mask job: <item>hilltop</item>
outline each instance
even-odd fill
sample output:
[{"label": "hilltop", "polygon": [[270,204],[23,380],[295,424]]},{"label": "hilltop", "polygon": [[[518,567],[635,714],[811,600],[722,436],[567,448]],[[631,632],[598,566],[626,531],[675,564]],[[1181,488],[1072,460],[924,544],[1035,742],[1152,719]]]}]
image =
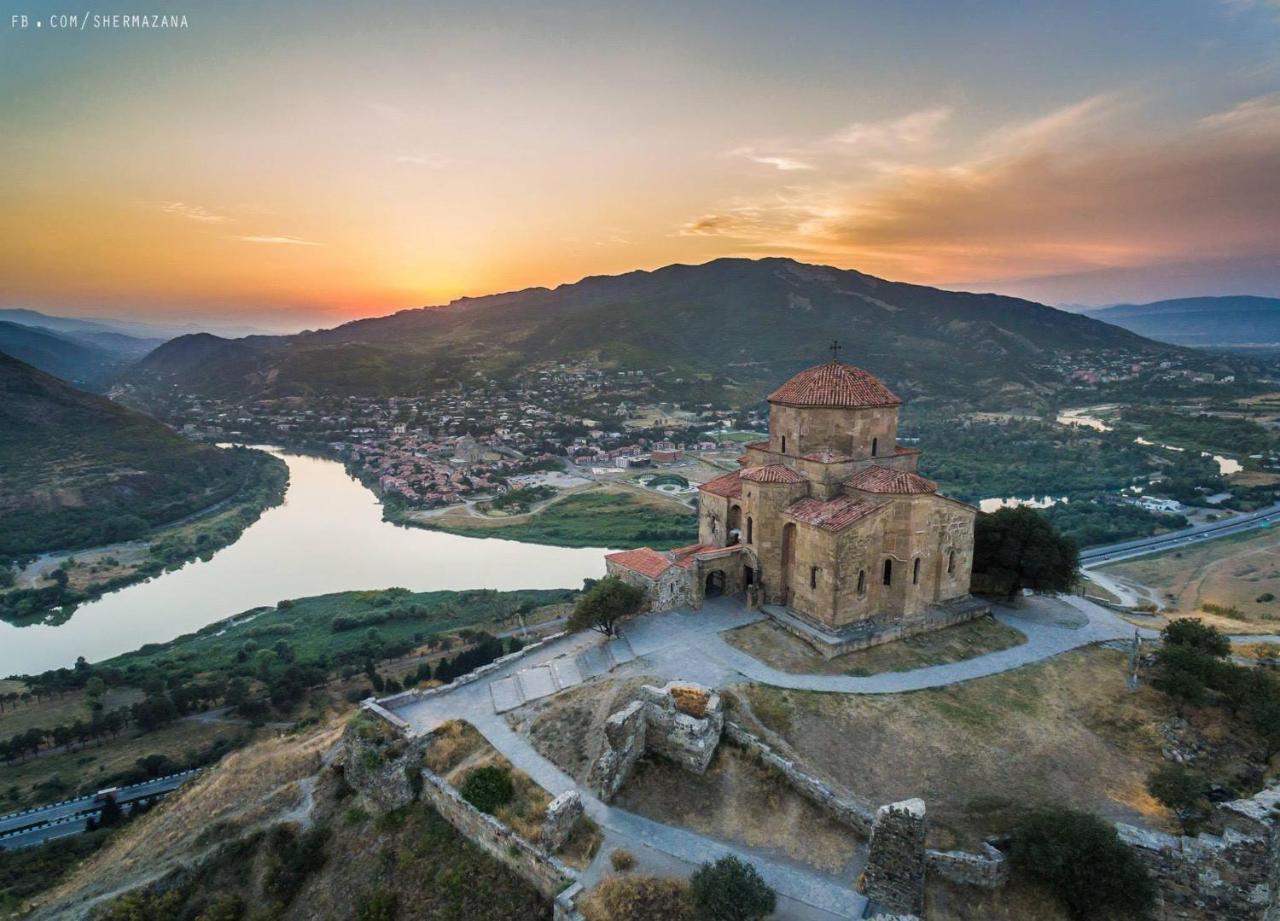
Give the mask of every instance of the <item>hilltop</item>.
[{"label": "hilltop", "polygon": [[5,354],[0,354],[0,471],[0,514],[6,525],[0,536],[0,559],[56,549],[81,547],[139,537],[153,527],[194,513],[237,495],[260,474],[264,456],[257,452],[221,449],[191,442],[149,416],[74,387]]},{"label": "hilltop", "polygon": [[825,345],[835,336],[845,345],[842,358],[876,373],[907,399],[938,397],[1004,402],[1032,397],[1062,377],[1060,363],[1068,357],[1106,353],[1155,354],[1172,350],[1114,326],[1015,297],[957,292],[888,281],[855,271],[774,259],[731,259],[583,279],[576,283],[459,300],[442,307],[426,307],[291,336],[257,336],[231,340],[206,334],[176,338],[147,355],[123,381],[136,387],[171,390],[173,385],[194,393],[228,398],[322,394],[407,395],[482,376],[509,377],[538,362],[593,361],[607,367],[656,370],[665,393],[672,398],[758,401],[773,383],[825,357]]}]

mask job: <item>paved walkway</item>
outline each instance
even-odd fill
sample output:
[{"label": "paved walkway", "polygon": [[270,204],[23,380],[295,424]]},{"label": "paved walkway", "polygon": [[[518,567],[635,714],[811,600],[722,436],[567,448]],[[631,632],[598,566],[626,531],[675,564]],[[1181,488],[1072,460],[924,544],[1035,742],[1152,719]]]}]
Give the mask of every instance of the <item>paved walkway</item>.
[{"label": "paved walkway", "polygon": [[475,682],[445,694],[411,701],[395,711],[421,733],[451,719],[464,719],[476,727],[498,751],[553,795],[575,788],[583,795],[586,811],[604,831],[608,843],[584,877],[598,876],[606,852],[617,846],[633,851],[645,867],[664,861],[688,869],[730,853],[751,861],[782,898],[780,916],[802,919],[858,918],[866,901],[852,890],[848,881],[676,827],[662,824],[608,804],[593,796],[542,755],[500,715],[522,697],[531,699],[558,692],[562,678],[569,687],[627,662],[634,655],[638,670],[664,680],[684,679],[715,687],[746,681],[814,691],[859,694],[895,693],[948,685],[1014,669],[1089,644],[1131,638],[1134,628],[1110,611],[1081,598],[1065,597],[1058,599],[1031,598],[1023,608],[998,608],[996,617],[1026,635],[1027,643],[960,662],[868,677],[792,674],[769,667],[727,643],[721,633],[764,619],[729,598],[711,602],[698,612],[683,610],[639,617],[625,624],[622,639],[606,644],[598,634],[586,633],[563,638]]}]

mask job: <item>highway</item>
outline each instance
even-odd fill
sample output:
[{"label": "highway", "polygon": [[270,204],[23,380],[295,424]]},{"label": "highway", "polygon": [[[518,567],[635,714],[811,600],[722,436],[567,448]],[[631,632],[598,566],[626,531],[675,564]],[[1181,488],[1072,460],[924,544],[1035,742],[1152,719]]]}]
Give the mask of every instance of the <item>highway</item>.
[{"label": "highway", "polygon": [[1268,507],[1220,521],[1195,526],[1151,537],[1084,549],[1080,555],[1081,564],[1086,567],[1172,549],[1201,541],[1223,537],[1274,524],[1280,527],[1280,502]]},{"label": "highway", "polygon": [[[12,849],[30,846],[83,831],[87,818],[98,815],[102,804],[92,795],[47,805],[0,817],[0,849]],[[120,788],[116,795],[116,801],[123,807],[140,800],[157,798],[173,791],[198,774],[200,770],[196,769]]]}]

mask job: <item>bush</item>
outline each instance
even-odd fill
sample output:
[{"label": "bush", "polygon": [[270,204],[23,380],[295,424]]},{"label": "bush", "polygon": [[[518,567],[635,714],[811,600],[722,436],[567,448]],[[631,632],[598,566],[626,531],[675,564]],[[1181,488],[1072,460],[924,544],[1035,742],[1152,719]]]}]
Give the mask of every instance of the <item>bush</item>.
[{"label": "bush", "polygon": [[300,834],[291,826],[281,825],[272,829],[269,838],[271,853],[269,866],[265,880],[265,888],[270,895],[287,905],[292,901],[310,874],[319,869],[326,861],[325,847],[329,834],[326,828],[319,826]]},{"label": "bush", "polygon": [[618,872],[625,872],[633,868],[636,862],[633,854],[624,849],[615,849],[610,854],[610,862],[613,869]]},{"label": "bush", "polygon": [[704,864],[690,879],[690,896],[697,917],[702,921],[758,921],[773,912],[776,906],[776,896],[753,866],[733,856],[726,856],[711,864]]},{"label": "bush", "polygon": [[1113,827],[1092,814],[1062,808],[1036,811],[1021,822],[1014,835],[1011,859],[1015,867],[1053,892],[1074,918],[1096,919],[1110,915],[1133,917],[1145,913],[1153,903],[1154,889],[1145,869],[1134,854],[1120,841]]},{"label": "bush", "polygon": [[610,877],[601,882],[584,902],[582,908],[589,921],[692,921],[686,884],[677,880],[628,876],[624,877]]},{"label": "bush", "polygon": [[500,807],[510,802],[514,796],[514,787],[509,771],[496,765],[487,765],[476,769],[467,776],[460,790],[462,797],[473,806],[485,813],[492,814]]},{"label": "bush", "polygon": [[1179,764],[1166,763],[1150,775],[1147,782],[1148,791],[1163,805],[1174,811],[1187,834],[1193,834],[1195,825],[1203,816],[1205,782],[1203,777]]},{"label": "bush", "polygon": [[1195,649],[1215,658],[1225,657],[1230,651],[1230,640],[1215,628],[1193,618],[1179,618],[1168,624],[1163,630],[1161,635],[1165,644],[1172,646],[1181,646]]},{"label": "bush", "polygon": [[370,894],[361,899],[356,909],[355,916],[356,921],[395,921],[397,906],[397,899],[395,893],[385,892]]}]

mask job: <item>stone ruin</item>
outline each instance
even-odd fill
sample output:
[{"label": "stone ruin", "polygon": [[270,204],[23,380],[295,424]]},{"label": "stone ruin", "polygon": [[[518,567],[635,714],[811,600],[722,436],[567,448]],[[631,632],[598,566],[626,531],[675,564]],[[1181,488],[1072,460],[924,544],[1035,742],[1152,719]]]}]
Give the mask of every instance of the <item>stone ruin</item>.
[{"label": "stone ruin", "polygon": [[558,795],[546,808],[540,843],[547,852],[553,853],[559,850],[569,838],[576,823],[584,812],[584,805],[580,794],[575,789]]},{"label": "stone ruin", "polygon": [[690,682],[673,681],[662,687],[642,686],[635,701],[610,716],[604,725],[606,748],[591,769],[587,784],[602,800],[609,801],[628,779],[637,760],[647,752],[656,753],[675,762],[686,770],[699,774],[705,772],[717,748],[724,726],[723,709],[720,696],[712,690]]},{"label": "stone ruin", "polygon": [[877,811],[869,842],[868,862],[863,877],[863,890],[868,899],[880,908],[910,916],[923,914],[927,865],[926,840],[926,807],[923,799],[914,799],[883,805]]}]

